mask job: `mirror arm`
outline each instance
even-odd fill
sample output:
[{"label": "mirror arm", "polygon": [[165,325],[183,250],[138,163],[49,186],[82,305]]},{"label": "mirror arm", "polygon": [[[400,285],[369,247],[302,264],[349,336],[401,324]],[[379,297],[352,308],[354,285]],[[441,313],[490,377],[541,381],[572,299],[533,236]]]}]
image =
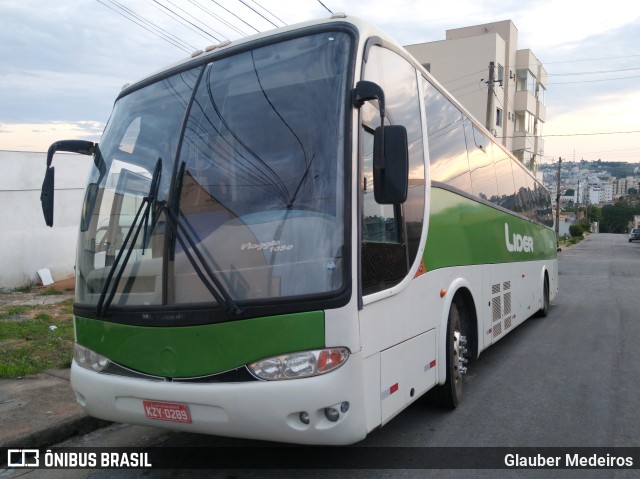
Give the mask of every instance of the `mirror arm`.
[{"label": "mirror arm", "polygon": [[96,150],[97,144],[86,140],[61,140],[53,143],[49,148],[47,154],[47,167],[51,166],[54,154],[58,151],[64,151],[87,155],[93,155]]},{"label": "mirror arm", "polygon": [[[357,83],[352,96],[353,100],[353,104],[356,108],[360,108],[366,101],[377,100],[378,102],[380,114],[380,123],[381,127],[384,127],[385,112],[385,99],[384,92],[380,86],[373,82],[363,80]],[[385,170],[384,146],[384,128],[383,128],[380,140],[381,151],[384,153],[375,160],[374,169]]]}]

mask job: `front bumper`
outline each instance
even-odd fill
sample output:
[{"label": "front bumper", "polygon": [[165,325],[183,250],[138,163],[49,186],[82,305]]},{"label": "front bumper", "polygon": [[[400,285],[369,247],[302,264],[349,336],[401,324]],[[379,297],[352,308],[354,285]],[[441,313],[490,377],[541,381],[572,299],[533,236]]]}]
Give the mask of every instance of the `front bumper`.
[{"label": "front bumper", "polygon": [[[353,354],[342,367],[325,375],[302,379],[235,383],[186,383],[154,381],[97,373],[81,367],[74,361],[71,370],[71,382],[78,401],[91,416],[111,421],[165,428],[188,432],[304,444],[351,444],[364,438],[367,434],[365,403],[363,396],[362,367],[360,354]],[[145,415],[143,404],[144,400],[180,403],[188,407],[193,422],[185,423],[149,419]],[[333,421],[327,418],[324,408],[337,408],[340,412],[338,419]],[[300,418],[302,412],[307,413],[309,423],[305,424]],[[340,406],[347,401],[347,412],[340,411]]]}]

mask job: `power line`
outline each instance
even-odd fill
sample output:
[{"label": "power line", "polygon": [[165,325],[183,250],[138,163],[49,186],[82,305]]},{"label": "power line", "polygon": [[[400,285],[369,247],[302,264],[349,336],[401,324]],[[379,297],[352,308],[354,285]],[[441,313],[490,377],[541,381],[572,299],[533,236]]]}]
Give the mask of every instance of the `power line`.
[{"label": "power line", "polygon": [[633,71],[640,70],[640,67],[636,67],[634,68],[619,69],[611,70],[592,71],[584,72],[579,72],[557,73],[548,73],[547,76],[565,76],[582,75],[593,74],[614,73],[628,71]]},{"label": "power line", "polygon": [[261,5],[255,0],[251,0],[252,2],[270,15],[282,23],[286,26],[288,24],[285,22],[270,11]]},{"label": "power line", "polygon": [[[470,73],[466,75],[449,79],[437,80],[443,83],[448,83],[448,84],[473,76],[478,76],[482,74],[486,73],[486,69],[482,69],[475,72]],[[433,73],[429,72],[434,76]]]},{"label": "power line", "polygon": [[320,0],[318,0],[318,3],[323,7],[331,14],[333,15],[333,11],[332,11]]},{"label": "power line", "polygon": [[[195,28],[199,30],[206,35],[211,38],[220,43],[221,39],[213,35],[189,20],[185,18],[157,0],[152,0],[157,4],[171,13],[174,17],[179,18],[191,25]],[[165,0],[169,3],[194,19],[204,25],[204,23],[197,19],[195,17],[176,5],[170,0]],[[213,32],[225,38],[225,37],[218,32],[212,29]]]},{"label": "power line", "polygon": [[241,30],[231,23],[227,21],[209,9],[205,7],[199,3],[195,0],[187,0],[192,4],[213,18],[220,22],[240,35],[246,38],[247,34]]},{"label": "power line", "polygon": [[[131,16],[124,13],[127,9],[123,10],[122,12],[105,3],[101,0],[96,0],[102,5],[106,7],[149,32],[167,42],[187,53],[188,53],[194,49],[190,50],[183,45],[191,46],[185,42],[171,34],[166,34],[156,31],[142,23],[141,23]],[[155,26],[158,30],[162,30],[161,28],[151,22],[145,20],[148,24]],[[115,6],[117,5],[111,0],[106,0],[111,2]],[[170,37],[174,37],[177,39],[175,40]]]},{"label": "power line", "polygon": [[[171,14],[165,6],[161,5],[155,0],[147,0],[147,2],[163,14],[173,21],[179,23],[179,24],[195,34],[209,41],[211,41],[201,33],[192,27],[185,21],[183,21],[176,17]],[[191,53],[198,48],[194,47],[187,53]]]},{"label": "power line", "polygon": [[248,23],[243,19],[223,6],[215,0],[210,0],[224,10],[226,11],[245,24],[254,30],[258,33],[261,32],[256,28]]},{"label": "power line", "polygon": [[273,22],[267,18],[259,12],[249,5],[243,0],[239,0],[240,2],[241,3],[258,15],[275,27],[278,28],[278,25]]},{"label": "power line", "polygon": [[[628,131],[606,132],[580,133],[562,134],[557,134],[541,135],[540,138],[555,137],[560,137],[583,136],[591,136],[604,135],[627,134],[633,134],[640,133],[640,130],[635,130],[633,131]],[[516,137],[511,137],[514,138]]]},{"label": "power line", "polygon": [[597,61],[615,59],[625,59],[635,57],[640,57],[640,54],[632,54],[634,55],[617,56],[613,57],[593,58],[589,59],[571,60],[560,61],[550,62],[544,62],[545,65],[551,64],[574,63],[578,62]]},{"label": "power line", "polygon": [[571,82],[551,82],[546,84],[549,85],[565,85],[572,84],[587,83],[600,82],[609,81],[624,80],[629,79],[640,78],[640,75],[635,75],[637,76],[622,77],[605,79],[587,80]]}]

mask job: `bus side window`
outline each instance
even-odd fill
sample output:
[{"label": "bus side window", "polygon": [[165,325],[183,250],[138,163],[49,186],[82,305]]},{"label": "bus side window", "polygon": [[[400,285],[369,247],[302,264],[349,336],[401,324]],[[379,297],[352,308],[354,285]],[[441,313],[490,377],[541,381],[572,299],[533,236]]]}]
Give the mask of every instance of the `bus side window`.
[{"label": "bus side window", "polygon": [[361,222],[362,234],[361,257],[363,294],[370,294],[390,287],[402,281],[415,261],[420,247],[425,205],[425,174],[423,137],[417,74],[415,68],[399,55],[392,51],[379,46],[373,46],[369,52],[369,57],[365,67],[365,79],[381,86],[385,94],[386,108],[386,123],[393,125],[401,125],[406,128],[409,151],[409,185],[406,202],[401,205],[382,205],[375,202],[373,191],[373,131],[379,124],[379,114],[377,102],[366,102],[361,109],[362,127],[360,131],[363,149],[360,182],[360,189],[362,201],[362,215]]},{"label": "bus side window", "polygon": [[498,193],[491,140],[480,130],[475,125],[469,124],[466,128],[466,135],[468,158],[470,169],[472,191],[474,195],[487,201],[497,198]]},{"label": "bus side window", "polygon": [[460,110],[443,95],[429,81],[424,81],[424,92],[430,162],[430,170],[431,180],[444,183],[463,191],[472,194],[471,180],[465,135],[465,127],[471,128],[471,123],[462,114]]},{"label": "bus side window", "polygon": [[361,189],[363,201],[361,258],[362,270],[362,286],[363,294],[368,294],[385,289],[401,281],[407,273],[407,265],[406,248],[403,242],[401,214],[401,205],[384,205],[376,203],[374,196],[373,183],[373,132],[364,126],[362,130],[363,148],[363,165],[361,179]]},{"label": "bus side window", "polygon": [[397,211],[395,205],[387,205],[379,204],[375,201],[374,194],[373,169],[373,148],[374,136],[372,131],[368,127],[363,127],[363,166],[361,178],[361,189],[363,196],[362,237],[363,242],[390,243],[401,243],[401,237]]},{"label": "bus side window", "polygon": [[514,210],[516,202],[515,197],[516,190],[515,190],[511,159],[499,146],[493,145],[495,171],[496,175],[498,190],[498,196],[494,202],[495,203],[507,209]]}]

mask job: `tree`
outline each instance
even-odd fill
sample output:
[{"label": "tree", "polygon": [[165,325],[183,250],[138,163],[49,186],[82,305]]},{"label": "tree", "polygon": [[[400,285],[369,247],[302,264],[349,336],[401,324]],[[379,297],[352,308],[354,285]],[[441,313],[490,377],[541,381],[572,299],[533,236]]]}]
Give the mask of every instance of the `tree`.
[{"label": "tree", "polygon": [[583,235],[584,231],[584,230],[581,224],[577,224],[573,225],[570,225],[569,230],[570,235],[573,237],[579,237]]},{"label": "tree", "polygon": [[607,205],[603,207],[601,211],[600,232],[607,233],[626,233],[628,229],[628,224],[634,215],[640,215],[640,207],[633,201],[629,201],[630,197],[623,197],[619,202],[614,205]]},{"label": "tree", "polygon": [[582,229],[582,233],[586,232],[587,231],[591,231],[591,222],[585,217],[580,220],[578,224]]},{"label": "tree", "polygon": [[575,194],[575,190],[570,188],[566,190],[564,196],[574,196]]}]

